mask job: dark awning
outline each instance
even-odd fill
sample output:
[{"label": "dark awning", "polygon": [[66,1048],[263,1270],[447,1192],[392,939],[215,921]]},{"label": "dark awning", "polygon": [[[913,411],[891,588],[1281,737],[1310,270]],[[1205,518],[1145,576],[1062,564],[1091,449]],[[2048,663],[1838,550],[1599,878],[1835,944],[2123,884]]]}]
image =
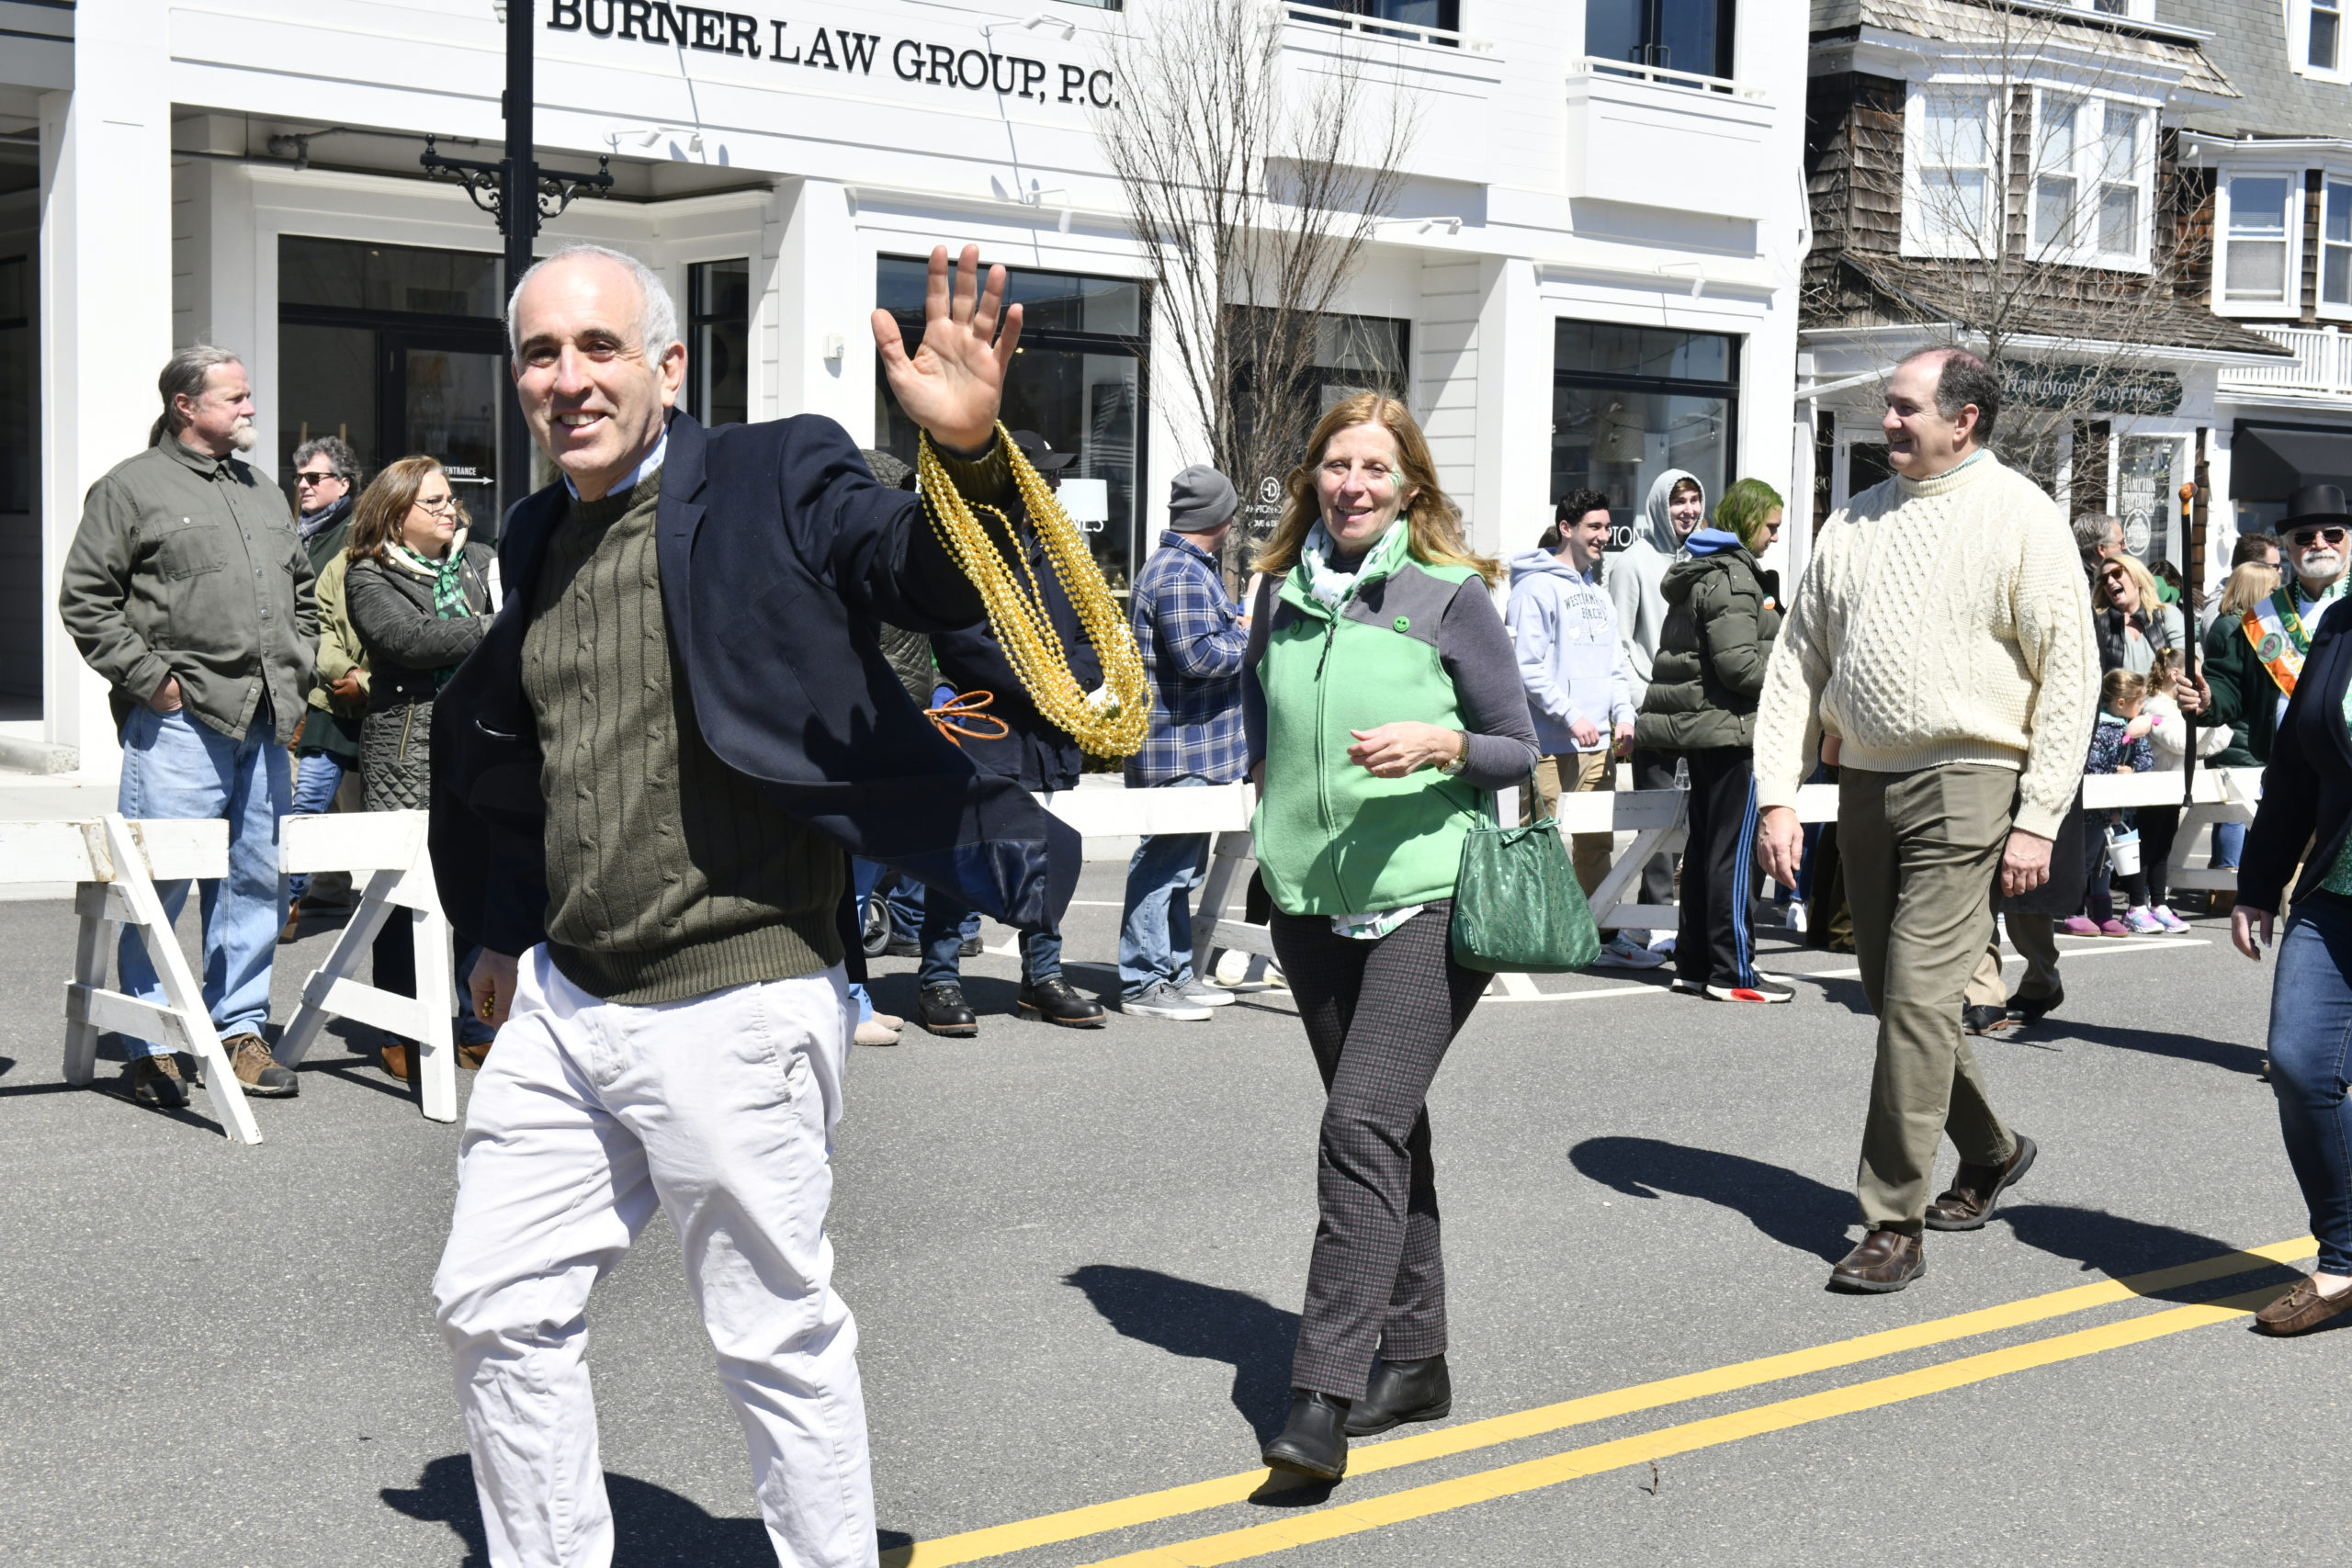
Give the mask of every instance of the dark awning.
[{"label": "dark awning", "polygon": [[2300,425],[2241,420],[2234,425],[2230,465],[2230,494],[2234,501],[2285,501],[2292,491],[2303,486],[2328,483],[2352,490],[2352,426]]}]

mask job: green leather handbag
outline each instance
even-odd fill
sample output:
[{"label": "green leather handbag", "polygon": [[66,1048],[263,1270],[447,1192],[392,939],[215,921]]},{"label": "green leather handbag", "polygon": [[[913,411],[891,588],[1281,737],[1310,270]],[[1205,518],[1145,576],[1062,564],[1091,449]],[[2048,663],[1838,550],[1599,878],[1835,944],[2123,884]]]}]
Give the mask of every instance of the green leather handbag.
[{"label": "green leather handbag", "polygon": [[1601,945],[1596,922],[1573,870],[1555,819],[1547,818],[1528,827],[1500,827],[1493,818],[1493,796],[1487,795],[1487,813],[1473,827],[1464,840],[1451,922],[1451,947],[1457,963],[1481,972],[1561,973],[1581,969],[1595,962]]}]

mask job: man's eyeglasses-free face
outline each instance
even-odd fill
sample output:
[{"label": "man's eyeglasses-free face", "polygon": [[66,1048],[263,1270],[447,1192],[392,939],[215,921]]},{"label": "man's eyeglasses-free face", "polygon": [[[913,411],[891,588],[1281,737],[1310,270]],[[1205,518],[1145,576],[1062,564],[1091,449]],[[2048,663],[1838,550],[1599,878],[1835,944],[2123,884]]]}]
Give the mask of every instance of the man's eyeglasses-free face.
[{"label": "man's eyeglasses-free face", "polygon": [[2346,538],[2346,528],[2338,525],[2299,528],[2293,531],[2288,536],[2291,545],[2298,549],[2308,549],[2324,539],[2329,546],[2341,546]]}]

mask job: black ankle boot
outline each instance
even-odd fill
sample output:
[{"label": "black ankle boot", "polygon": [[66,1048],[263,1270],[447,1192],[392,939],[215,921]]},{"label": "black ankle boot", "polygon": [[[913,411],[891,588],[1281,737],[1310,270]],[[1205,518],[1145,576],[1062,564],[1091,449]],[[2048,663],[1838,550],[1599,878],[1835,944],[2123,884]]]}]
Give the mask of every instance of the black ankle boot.
[{"label": "black ankle boot", "polygon": [[1365,1397],[1353,1404],[1343,1428],[1348,1436],[1365,1436],[1385,1431],[1402,1423],[1440,1420],[1450,1415],[1452,1397],[1450,1376],[1443,1354],[1414,1360],[1379,1362],[1371,1376]]},{"label": "black ankle boot", "polygon": [[1294,1389],[1294,1400],[1283,1431],[1262,1450],[1262,1460],[1270,1468],[1324,1481],[1337,1481],[1345,1472],[1348,1444],[1344,1430],[1351,1403],[1318,1391]]}]

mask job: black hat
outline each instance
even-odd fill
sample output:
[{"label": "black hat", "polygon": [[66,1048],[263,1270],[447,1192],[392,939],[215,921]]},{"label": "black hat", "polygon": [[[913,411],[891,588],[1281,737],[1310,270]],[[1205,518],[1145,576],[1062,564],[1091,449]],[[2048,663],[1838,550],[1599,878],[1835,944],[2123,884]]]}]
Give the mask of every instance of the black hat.
[{"label": "black hat", "polygon": [[1056,472],[1067,467],[1077,459],[1078,453],[1070,452],[1056,452],[1042,436],[1032,431],[1018,430],[1012,432],[1012,439],[1034,467],[1042,472]]},{"label": "black hat", "polygon": [[2278,525],[2278,533],[2282,536],[2296,527],[2332,523],[2340,525],[2352,525],[2352,513],[2348,513],[2345,491],[2335,484],[2322,483],[2304,486],[2291,493],[2287,505],[2288,514]]}]

